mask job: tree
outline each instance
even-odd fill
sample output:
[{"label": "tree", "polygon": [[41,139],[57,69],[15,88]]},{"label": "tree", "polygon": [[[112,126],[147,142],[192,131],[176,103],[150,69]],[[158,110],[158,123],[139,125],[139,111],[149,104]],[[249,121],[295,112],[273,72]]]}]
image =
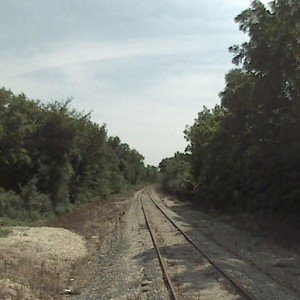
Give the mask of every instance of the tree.
[{"label": "tree", "polygon": [[[268,10],[260,1],[253,1],[251,7],[243,12],[236,18],[241,30],[249,34],[250,40],[241,46],[236,46],[229,48],[235,55],[233,61],[242,69],[230,72],[226,79],[227,83],[225,90],[221,95],[222,105],[228,109],[231,123],[230,132],[238,133],[234,144],[240,143],[239,156],[238,160],[243,169],[239,173],[244,182],[242,195],[252,199],[248,204],[265,210],[280,209],[286,206],[295,206],[297,202],[287,195],[294,197],[298,193],[295,184],[300,178],[299,170],[300,162],[295,154],[299,151],[300,133],[299,121],[300,85],[299,67],[300,63],[300,48],[299,44],[300,28],[300,1],[278,0],[271,3]],[[289,199],[287,205],[284,201],[285,197]]]},{"label": "tree", "polygon": [[52,213],[60,214],[70,211],[75,204],[95,199],[104,198],[113,193],[119,192],[131,185],[135,184],[145,177],[146,169],[143,162],[144,157],[117,138],[108,137],[105,125],[100,126],[90,120],[90,114],[85,114],[70,108],[70,100],[59,102],[44,103],[27,99],[23,94],[17,96],[4,89],[0,89],[0,96],[0,216],[34,220]]},{"label": "tree", "polygon": [[234,54],[233,61],[237,67],[226,74],[226,88],[220,93],[221,105],[209,110],[205,108],[199,114],[194,124],[185,130],[185,136],[189,143],[187,151],[190,156],[192,179],[195,183],[194,193],[201,202],[221,208],[261,211],[268,213],[300,213],[300,190],[298,186],[300,179],[300,120],[299,116],[300,106],[300,2],[296,0],[277,0],[270,3],[268,9],[259,1],[252,1],[251,7],[235,17],[242,31],[248,34],[250,38],[248,42],[230,47],[230,51]]},{"label": "tree", "polygon": [[160,172],[162,176],[161,181],[162,187],[168,192],[183,197],[187,197],[191,195],[191,190],[193,186],[191,173],[189,159],[189,155],[177,152],[173,157],[164,159],[160,162],[159,167]]},{"label": "tree", "polygon": [[2,88],[0,91],[0,142],[0,186],[19,192],[23,186],[33,177],[31,175],[33,171],[32,150],[31,137],[37,127],[37,123],[40,117],[40,113],[36,102],[27,100],[24,94],[16,96]]}]

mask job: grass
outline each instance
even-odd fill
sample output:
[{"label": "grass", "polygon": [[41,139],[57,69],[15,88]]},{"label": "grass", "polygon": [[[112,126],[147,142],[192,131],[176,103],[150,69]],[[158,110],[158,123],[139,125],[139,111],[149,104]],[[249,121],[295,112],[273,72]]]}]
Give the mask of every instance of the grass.
[{"label": "grass", "polygon": [[6,237],[11,233],[11,229],[7,228],[0,228],[0,238],[2,238]]}]

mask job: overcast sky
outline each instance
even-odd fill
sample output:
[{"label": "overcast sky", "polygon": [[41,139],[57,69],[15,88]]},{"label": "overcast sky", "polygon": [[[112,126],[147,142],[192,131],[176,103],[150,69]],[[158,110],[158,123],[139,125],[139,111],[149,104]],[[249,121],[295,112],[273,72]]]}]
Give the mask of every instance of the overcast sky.
[{"label": "overcast sky", "polygon": [[145,158],[145,163],[157,165],[164,157],[172,156],[176,151],[183,151],[186,146],[183,134],[186,125],[191,125],[204,105],[210,107],[219,102],[218,94],[224,87],[224,76],[233,66],[231,62],[232,55],[228,53],[228,46],[246,41],[247,37],[238,30],[238,24],[234,23],[234,17],[251,3],[247,0],[83,0],[51,0],[46,1],[34,0],[0,0],[0,85],[10,89],[15,93],[24,92],[29,98],[46,100],[64,100],[70,97],[74,98],[72,104],[77,110],[93,111],[92,120],[100,124],[106,123],[109,135],[118,136],[132,147],[137,149]]}]

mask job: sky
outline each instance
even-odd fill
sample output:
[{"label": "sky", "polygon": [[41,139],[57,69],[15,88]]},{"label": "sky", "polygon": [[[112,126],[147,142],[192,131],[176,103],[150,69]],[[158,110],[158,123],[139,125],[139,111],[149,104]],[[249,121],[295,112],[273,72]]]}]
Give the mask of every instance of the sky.
[{"label": "sky", "polygon": [[81,1],[77,0],[0,0],[0,86],[11,90],[16,94],[23,92],[28,98],[46,101],[73,99],[71,106],[80,111],[92,112],[92,120],[102,125],[106,123],[109,136],[119,136],[121,140],[137,150],[144,156],[146,164],[157,165],[163,158],[172,156],[176,151],[183,151],[187,145],[183,132],[187,124],[191,126],[204,105],[210,108],[219,102],[218,93],[222,91],[225,85],[224,76],[233,66],[231,62],[232,56],[228,51],[229,46],[247,41],[247,36],[240,31],[233,18],[250,5],[250,0],[87,0]]}]

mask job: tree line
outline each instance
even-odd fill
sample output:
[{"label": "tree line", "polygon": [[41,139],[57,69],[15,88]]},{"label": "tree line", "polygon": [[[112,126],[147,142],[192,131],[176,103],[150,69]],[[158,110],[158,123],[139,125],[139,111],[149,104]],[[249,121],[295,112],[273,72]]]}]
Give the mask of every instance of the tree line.
[{"label": "tree line", "polygon": [[45,103],[27,98],[24,94],[16,95],[2,87],[0,91],[0,216],[2,220],[9,219],[32,221],[55,214],[64,214],[80,203],[90,201],[96,198],[103,199],[114,193],[119,193],[128,187],[141,181],[154,179],[158,170],[154,167],[150,166],[145,167],[142,155],[125,143],[122,143],[118,137],[109,137],[105,125],[101,126],[91,121],[90,114],[86,114],[70,108],[70,101]]},{"label": "tree line", "polygon": [[233,63],[237,66],[226,75],[226,86],[220,94],[221,103],[212,109],[204,108],[199,114],[193,125],[186,128],[184,132],[188,145],[185,153],[176,153],[174,157],[165,159],[159,165],[164,188],[186,197],[190,197],[199,203],[221,209],[251,211],[270,213],[300,214],[300,72],[300,2],[296,0],[275,0],[267,7],[259,1],[252,1],[251,7],[240,13],[235,19],[241,30],[249,35],[249,40],[241,45],[235,45],[228,49],[234,54]]}]

